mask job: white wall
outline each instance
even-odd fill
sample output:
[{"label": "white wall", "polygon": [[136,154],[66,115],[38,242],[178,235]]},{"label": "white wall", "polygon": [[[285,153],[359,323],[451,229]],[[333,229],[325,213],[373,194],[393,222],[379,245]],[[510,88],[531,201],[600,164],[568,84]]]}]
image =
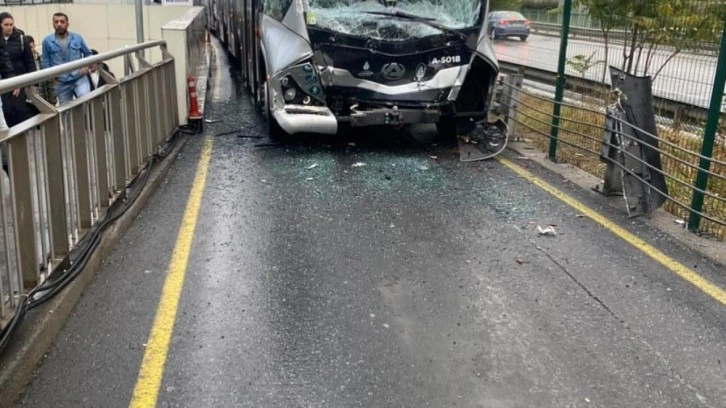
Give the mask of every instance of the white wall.
[{"label": "white wall", "polygon": [[[52,23],[52,15],[56,12],[63,12],[69,16],[69,30],[81,34],[90,48],[103,52],[121,48],[127,45],[136,44],[136,24],[135,9],[133,4],[49,4],[47,5],[17,6],[9,6],[3,9],[13,15],[16,26],[35,38],[39,53],[42,39],[53,32]],[[164,24],[185,14],[192,7],[176,6],[162,6],[155,3],[144,7],[144,31],[145,41],[162,39],[161,28]],[[119,58],[108,62],[111,70],[118,76],[123,75],[123,60]],[[155,49],[148,58],[152,61],[158,61],[160,54]]]}]

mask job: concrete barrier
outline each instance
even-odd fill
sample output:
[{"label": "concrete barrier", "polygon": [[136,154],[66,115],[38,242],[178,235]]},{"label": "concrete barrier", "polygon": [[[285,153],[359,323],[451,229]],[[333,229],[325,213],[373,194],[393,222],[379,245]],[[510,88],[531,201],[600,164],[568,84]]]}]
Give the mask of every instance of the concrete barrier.
[{"label": "concrete barrier", "polygon": [[183,124],[187,123],[187,114],[189,110],[189,100],[187,96],[187,78],[191,76],[197,80],[197,92],[199,106],[203,113],[204,98],[208,76],[209,63],[207,50],[206,19],[203,7],[192,7],[187,10],[185,14],[161,26],[162,38],[167,42],[168,51],[175,56],[176,66],[176,86],[179,105],[179,123]]}]

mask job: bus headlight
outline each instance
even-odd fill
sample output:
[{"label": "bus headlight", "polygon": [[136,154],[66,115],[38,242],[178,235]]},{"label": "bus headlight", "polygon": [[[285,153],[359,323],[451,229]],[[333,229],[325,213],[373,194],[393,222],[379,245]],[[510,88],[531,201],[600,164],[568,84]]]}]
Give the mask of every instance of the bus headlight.
[{"label": "bus headlight", "polygon": [[307,62],[290,67],[278,75],[276,81],[279,85],[279,93],[282,103],[295,105],[300,104],[315,106],[325,106],[325,94],[314,66],[311,62]]},{"label": "bus headlight", "polygon": [[285,101],[288,102],[294,101],[297,95],[297,91],[295,87],[291,87],[286,89],[285,88],[283,95]]}]

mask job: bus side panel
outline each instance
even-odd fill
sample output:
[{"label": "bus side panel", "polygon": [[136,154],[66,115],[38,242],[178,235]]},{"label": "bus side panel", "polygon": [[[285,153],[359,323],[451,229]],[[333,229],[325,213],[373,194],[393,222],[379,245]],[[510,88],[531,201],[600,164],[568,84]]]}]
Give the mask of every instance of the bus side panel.
[{"label": "bus side panel", "polygon": [[261,9],[260,4],[260,0],[248,0],[250,3],[249,8],[250,18],[250,28],[251,38],[248,59],[250,78],[249,86],[254,99],[258,101],[258,94],[260,87],[264,81],[264,79],[260,74],[261,66],[260,62],[261,56],[259,49],[259,21]]},{"label": "bus side panel", "polygon": [[254,0],[245,0],[247,23],[245,28],[247,35],[247,41],[245,49],[245,63],[247,66],[247,76],[246,81],[248,90],[254,94],[256,90],[255,75],[255,52],[257,37],[255,28],[256,26],[255,11],[256,9]]},{"label": "bus side panel", "polygon": [[239,60],[243,83],[245,88],[249,89],[249,77],[250,73],[247,59],[250,37],[250,22],[247,10],[248,8],[248,4],[252,0],[238,0],[238,4],[240,16],[240,25],[239,29],[240,33]]}]

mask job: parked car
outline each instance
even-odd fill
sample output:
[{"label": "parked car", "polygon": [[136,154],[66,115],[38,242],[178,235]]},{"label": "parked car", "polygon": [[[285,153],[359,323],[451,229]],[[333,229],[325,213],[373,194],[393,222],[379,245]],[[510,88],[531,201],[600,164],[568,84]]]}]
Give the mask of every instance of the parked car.
[{"label": "parked car", "polygon": [[511,37],[517,37],[525,42],[530,34],[530,22],[521,13],[514,11],[495,11],[488,14],[489,28],[488,33],[491,39]]}]

